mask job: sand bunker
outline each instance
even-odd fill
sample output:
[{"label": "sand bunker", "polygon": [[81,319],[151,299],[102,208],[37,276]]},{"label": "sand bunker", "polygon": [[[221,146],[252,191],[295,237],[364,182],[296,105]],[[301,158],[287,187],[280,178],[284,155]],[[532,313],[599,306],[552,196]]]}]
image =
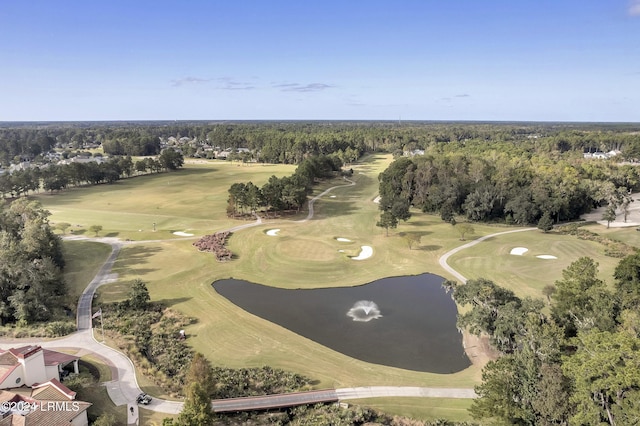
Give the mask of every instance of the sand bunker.
[{"label": "sand bunker", "polygon": [[372,201],[375,203],[379,204],[381,199],[381,198],[382,197],[378,196]]},{"label": "sand bunker", "polygon": [[536,258],[545,259],[557,259],[557,257],[552,255],[539,255],[535,257],[538,257]]},{"label": "sand bunker", "polygon": [[352,242],[352,240],[346,238],[342,238],[338,237],[340,238],[336,238],[337,241],[342,242]]},{"label": "sand bunker", "polygon": [[272,236],[277,236],[280,229],[271,229],[266,232],[267,235]]},{"label": "sand bunker", "polygon": [[173,234],[177,236],[188,237],[194,236],[194,234],[182,232],[181,231],[173,232]]},{"label": "sand bunker", "polygon": [[515,247],[517,248],[513,248],[510,253],[512,255],[516,255],[521,256],[528,251],[528,249],[523,247]]},{"label": "sand bunker", "polygon": [[368,246],[361,246],[361,251],[358,256],[354,257],[351,257],[352,260],[363,260],[368,258],[372,256],[373,252],[373,251],[372,247]]},{"label": "sand bunker", "polygon": [[336,198],[336,195],[331,195],[330,198]]}]

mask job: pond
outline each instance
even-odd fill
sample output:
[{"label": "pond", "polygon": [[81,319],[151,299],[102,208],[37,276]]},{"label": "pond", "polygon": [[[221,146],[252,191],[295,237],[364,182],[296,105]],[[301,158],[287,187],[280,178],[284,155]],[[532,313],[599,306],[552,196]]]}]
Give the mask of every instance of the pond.
[{"label": "pond", "polygon": [[453,373],[467,368],[470,364],[462,346],[462,336],[455,327],[457,310],[454,302],[441,286],[444,278],[431,274],[420,275],[385,278],[368,284],[354,287],[291,290],[275,288],[240,280],[230,279],[217,281],[212,284],[216,291],[236,305],[253,314],[343,354],[363,361],[410,370],[437,373]]}]

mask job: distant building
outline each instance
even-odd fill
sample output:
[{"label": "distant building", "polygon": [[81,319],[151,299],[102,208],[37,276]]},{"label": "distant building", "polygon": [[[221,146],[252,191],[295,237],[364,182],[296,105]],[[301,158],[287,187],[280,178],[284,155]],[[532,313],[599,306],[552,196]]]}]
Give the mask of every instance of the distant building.
[{"label": "distant building", "polygon": [[413,149],[415,150],[405,151],[403,152],[403,156],[408,157],[412,157],[418,155],[424,155],[425,153],[425,151],[420,149]]}]

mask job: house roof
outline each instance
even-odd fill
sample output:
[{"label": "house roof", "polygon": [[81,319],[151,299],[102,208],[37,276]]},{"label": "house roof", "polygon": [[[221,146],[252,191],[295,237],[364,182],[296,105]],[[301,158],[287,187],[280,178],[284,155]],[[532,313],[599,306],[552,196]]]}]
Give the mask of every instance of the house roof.
[{"label": "house roof", "polygon": [[16,364],[11,366],[1,365],[0,366],[0,384],[16,369],[20,366],[19,365],[16,361]]},{"label": "house roof", "polygon": [[[0,420],[0,426],[57,426],[68,424],[75,418],[85,412],[92,404],[87,402],[79,401],[72,401],[59,399],[61,388],[76,395],[57,380],[52,381],[38,385],[32,390],[32,397],[21,395],[13,392],[5,391],[0,391],[0,402],[9,401],[23,401],[36,404],[40,409],[31,410],[29,413],[14,413],[5,417]],[[52,391],[58,393],[58,399],[49,399],[37,398],[34,396],[44,396]]]},{"label": "house roof", "polygon": [[42,351],[45,365],[49,366],[53,366],[61,364],[65,365],[71,362],[79,359],[79,357],[43,348],[38,345],[31,345],[17,348],[11,348],[5,351],[0,350],[0,366],[5,365],[16,365],[18,359],[25,359],[41,351]]},{"label": "house roof", "polygon": [[43,349],[44,361],[45,365],[50,366],[62,364],[65,365],[71,362],[79,359],[79,357],[67,354],[46,349]]},{"label": "house roof", "polygon": [[41,346],[37,345],[28,345],[30,346],[25,346],[17,348],[11,348],[7,350],[18,359],[25,359],[37,353],[42,350]]},{"label": "house roof", "polygon": [[18,364],[17,357],[7,350],[7,351],[0,350],[0,366],[9,366],[16,365]]},{"label": "house roof", "polygon": [[45,383],[32,386],[32,398],[39,400],[52,400],[56,401],[75,400],[77,393],[73,391],[56,379],[55,378]]}]

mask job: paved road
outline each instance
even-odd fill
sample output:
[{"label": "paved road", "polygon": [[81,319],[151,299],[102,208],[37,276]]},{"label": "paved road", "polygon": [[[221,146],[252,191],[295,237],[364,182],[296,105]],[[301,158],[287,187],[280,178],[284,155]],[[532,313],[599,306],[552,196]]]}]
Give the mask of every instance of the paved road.
[{"label": "paved road", "polygon": [[442,388],[420,387],[405,387],[375,386],[373,387],[360,387],[336,389],[336,393],[340,401],[341,400],[386,397],[419,397],[442,398],[453,398],[468,399],[477,397],[473,389],[463,388]]},{"label": "paved road", "polygon": [[336,390],[325,390],[291,393],[262,396],[238,398],[221,399],[212,401],[212,407],[215,412],[227,412],[248,411],[287,407],[318,403],[335,402],[339,400]]},{"label": "paved road", "polygon": [[107,283],[114,282],[118,277],[110,273],[122,246],[121,242],[115,241],[109,242],[112,250],[108,258],[93,279],[85,289],[80,297],[77,310],[77,326],[78,330],[87,330],[92,328],[92,303],[96,289],[100,286]]},{"label": "paved road", "polygon": [[447,261],[449,257],[465,249],[473,246],[481,242],[486,240],[497,236],[507,234],[535,230],[538,228],[525,228],[513,230],[500,232],[484,236],[458,247],[451,250],[446,253],[439,258],[439,262],[440,266],[452,275],[463,283],[466,283],[467,279],[461,274],[457,271],[448,265]]}]

